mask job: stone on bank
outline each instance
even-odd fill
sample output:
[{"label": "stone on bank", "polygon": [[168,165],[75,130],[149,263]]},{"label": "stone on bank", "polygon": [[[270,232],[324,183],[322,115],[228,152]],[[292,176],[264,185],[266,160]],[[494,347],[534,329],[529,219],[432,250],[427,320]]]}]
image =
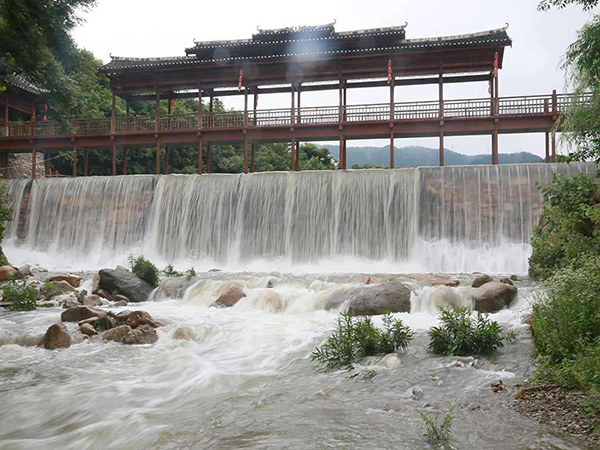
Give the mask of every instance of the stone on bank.
[{"label": "stone on bank", "polygon": [[388,281],[379,284],[357,287],[346,288],[336,292],[332,296],[327,302],[325,306],[326,310],[337,309],[346,304],[349,312],[355,315],[379,315],[384,314],[389,311],[393,313],[402,312],[410,312],[411,306],[411,291],[406,285],[401,282],[395,281]]},{"label": "stone on bank", "polygon": [[99,271],[100,280],[99,283],[99,289],[112,293],[117,292],[125,296],[132,302],[142,302],[146,301],[154,289],[150,284],[140,279],[134,274],[126,270],[118,269],[103,269]]}]

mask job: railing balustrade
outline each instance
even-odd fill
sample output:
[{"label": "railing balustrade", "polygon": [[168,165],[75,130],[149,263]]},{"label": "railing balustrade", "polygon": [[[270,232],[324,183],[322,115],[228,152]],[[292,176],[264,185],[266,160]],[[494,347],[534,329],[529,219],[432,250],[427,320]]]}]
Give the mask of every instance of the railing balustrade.
[{"label": "railing balustrade", "polygon": [[[495,111],[501,116],[550,115],[561,114],[574,103],[585,104],[591,100],[591,94],[561,94],[553,96],[502,97],[497,100],[488,98],[461,100],[444,100],[443,105],[443,116],[440,116],[440,105],[438,101],[404,102],[394,103],[393,120],[424,120],[484,118],[493,116]],[[340,106],[318,107],[291,108],[248,111],[248,120],[246,125],[243,111],[232,111],[205,113],[202,116],[202,128],[213,129],[217,128],[270,127],[301,125],[323,125],[340,123]],[[111,134],[111,118],[101,119],[73,119],[69,127],[53,121],[35,122],[16,122],[0,123],[0,137],[27,137],[32,135],[39,136],[88,135]],[[343,122],[352,123],[390,120],[390,103],[381,104],[349,105],[341,108]],[[116,117],[114,121],[114,133],[156,132],[156,117]],[[195,113],[188,115],[172,115],[160,117],[158,131],[177,131],[194,130],[198,128],[198,117]]]}]

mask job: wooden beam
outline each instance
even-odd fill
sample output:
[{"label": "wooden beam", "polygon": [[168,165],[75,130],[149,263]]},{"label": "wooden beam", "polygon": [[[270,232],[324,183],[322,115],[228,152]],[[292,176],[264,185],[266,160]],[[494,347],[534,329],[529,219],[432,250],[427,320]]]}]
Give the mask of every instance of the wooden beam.
[{"label": "wooden beam", "polygon": [[545,133],[545,161],[546,163],[550,163],[551,162],[550,157],[550,133],[551,132],[547,131]]},{"label": "wooden beam", "polygon": [[123,164],[122,169],[123,171],[123,175],[127,175],[127,164],[128,152],[127,148],[124,147],[122,151],[123,153]]},{"label": "wooden beam", "polygon": [[203,141],[201,137],[199,137],[198,144],[199,144],[198,153],[198,160],[199,158],[198,165],[198,174],[202,175],[203,171],[203,159],[202,161],[203,153]]},{"label": "wooden beam", "polygon": [[496,126],[493,131],[492,136],[492,164],[497,165],[499,162],[499,153],[498,130],[497,126]]},{"label": "wooden beam", "polygon": [[440,167],[443,167],[444,165],[444,130],[443,126],[444,125],[440,126],[439,145],[439,163]]}]

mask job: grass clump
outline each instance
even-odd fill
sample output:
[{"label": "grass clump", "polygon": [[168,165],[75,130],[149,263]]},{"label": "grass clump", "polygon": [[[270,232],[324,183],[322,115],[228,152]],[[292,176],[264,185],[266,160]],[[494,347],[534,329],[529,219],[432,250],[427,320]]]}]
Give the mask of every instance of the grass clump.
[{"label": "grass clump", "polygon": [[446,356],[463,356],[488,354],[503,346],[503,340],[502,329],[497,322],[490,320],[488,315],[477,312],[476,317],[468,307],[459,307],[457,308],[442,308],[440,312],[441,326],[432,327],[429,331],[430,340],[429,348],[434,354]]},{"label": "grass clump", "polygon": [[151,262],[147,259],[142,256],[135,257],[131,254],[128,259],[132,272],[139,278],[144,281],[145,281],[155,288],[159,286],[159,269]]},{"label": "grass clump", "polygon": [[312,360],[318,361],[327,371],[334,370],[345,367],[351,368],[356,359],[363,357],[391,353],[406,348],[412,339],[414,334],[411,329],[403,324],[401,320],[395,319],[388,312],[383,319],[383,329],[375,328],[370,317],[356,318],[350,313],[342,313],[338,320],[337,329],[322,346],[315,349],[311,356]]},{"label": "grass clump", "polygon": [[534,381],[568,387],[579,387],[585,389],[600,389],[600,256],[584,256],[578,262],[556,273],[544,283],[544,292],[540,294],[533,304],[531,321],[532,331],[540,368],[534,377]]},{"label": "grass clump", "polygon": [[180,272],[174,269],[173,265],[169,264],[162,271],[165,276],[170,277],[180,277],[184,275]]},{"label": "grass clump", "polygon": [[424,422],[424,435],[431,445],[437,445],[435,446],[449,442],[454,415],[455,405],[453,404],[449,412],[443,415],[438,411],[433,417],[420,410],[417,410],[419,414]]},{"label": "grass clump", "polygon": [[11,303],[6,308],[12,311],[28,311],[35,310],[37,307],[38,294],[35,288],[26,284],[24,281],[8,281],[8,282],[1,284],[0,291],[2,295],[2,301],[4,302]]},{"label": "grass clump", "polygon": [[186,271],[185,276],[186,281],[189,281],[196,277],[197,274],[196,273],[195,269],[192,267]]}]

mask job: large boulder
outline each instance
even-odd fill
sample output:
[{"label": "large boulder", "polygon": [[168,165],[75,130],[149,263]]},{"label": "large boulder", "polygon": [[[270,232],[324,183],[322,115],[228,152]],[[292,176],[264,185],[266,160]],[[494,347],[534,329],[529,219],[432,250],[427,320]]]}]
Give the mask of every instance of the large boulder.
[{"label": "large boulder", "polygon": [[57,323],[48,328],[46,332],[42,342],[43,347],[47,349],[52,350],[59,348],[67,348],[71,346],[71,337],[66,327],[63,323]]},{"label": "large boulder", "polygon": [[52,277],[47,280],[50,282],[59,281],[63,281],[68,283],[70,285],[75,288],[77,288],[81,285],[82,277],[74,275],[58,275]]},{"label": "large boulder", "polygon": [[84,323],[80,325],[79,329],[81,333],[89,337],[90,337],[96,334],[96,331],[94,327],[89,323]]},{"label": "large boulder", "polygon": [[93,307],[100,306],[103,304],[101,299],[98,295],[92,294],[91,295],[87,295],[83,300],[83,305]]},{"label": "large boulder", "polygon": [[105,332],[103,336],[103,340],[108,341],[122,342],[123,337],[133,330],[127,325],[121,325],[109,330]]},{"label": "large boulder", "polygon": [[99,271],[100,279],[99,288],[107,291],[113,293],[117,292],[129,298],[133,302],[143,302],[147,300],[154,288],[148,283],[140,279],[133,273],[125,270],[107,269],[103,269]]},{"label": "large boulder", "polygon": [[26,264],[18,268],[18,272],[17,277],[19,279],[24,279],[32,275],[31,268],[30,264]]},{"label": "large boulder", "polygon": [[155,328],[163,325],[153,320],[151,315],[145,311],[137,310],[139,311],[134,311],[130,314],[128,316],[125,323],[133,329],[135,329],[142,325],[148,325]]},{"label": "large boulder", "polygon": [[193,279],[188,280],[187,278],[175,277],[169,277],[162,280],[159,287],[157,289],[156,296],[157,300],[166,299],[178,299],[183,298],[186,291],[189,287],[196,283]]},{"label": "large boulder", "polygon": [[158,337],[157,333],[155,329],[149,325],[142,325],[137,328],[128,332],[123,338],[121,342],[127,345],[140,345],[151,344],[157,341]]},{"label": "large boulder", "polygon": [[52,297],[56,295],[67,294],[77,291],[72,285],[67,282],[63,280],[58,280],[47,283],[48,287],[47,288],[51,293]]},{"label": "large boulder", "polygon": [[231,307],[235,305],[240,299],[246,297],[241,284],[234,282],[225,283],[222,287],[218,289],[217,293],[219,296],[213,305],[220,307]]},{"label": "large boulder", "polygon": [[6,265],[4,266],[0,266],[0,282],[6,281],[8,279],[12,277],[16,277],[18,274],[18,270],[11,266]]},{"label": "large boulder", "polygon": [[474,302],[474,309],[481,312],[491,313],[496,312],[510,305],[517,295],[517,289],[515,286],[495,281],[491,281],[478,288],[473,289],[472,298]]},{"label": "large boulder", "polygon": [[172,338],[176,340],[180,340],[191,341],[195,340],[197,338],[197,334],[196,333],[192,328],[188,327],[178,327],[174,332]]},{"label": "large boulder", "polygon": [[332,295],[325,305],[325,309],[337,309],[346,304],[349,312],[355,315],[378,315],[386,313],[387,311],[396,312],[410,312],[411,302],[410,304],[411,291],[407,286],[400,282],[396,281],[388,281],[378,284],[370,285],[362,287],[354,287],[341,290]]},{"label": "large boulder", "polygon": [[494,281],[489,275],[485,274],[479,274],[475,279],[472,284],[473,289],[474,288],[478,288],[482,286],[487,283]]},{"label": "large boulder", "polygon": [[108,314],[104,311],[100,310],[86,306],[76,306],[68,309],[61,314],[61,322],[79,322],[83,320],[95,317],[101,318],[105,318]]}]

